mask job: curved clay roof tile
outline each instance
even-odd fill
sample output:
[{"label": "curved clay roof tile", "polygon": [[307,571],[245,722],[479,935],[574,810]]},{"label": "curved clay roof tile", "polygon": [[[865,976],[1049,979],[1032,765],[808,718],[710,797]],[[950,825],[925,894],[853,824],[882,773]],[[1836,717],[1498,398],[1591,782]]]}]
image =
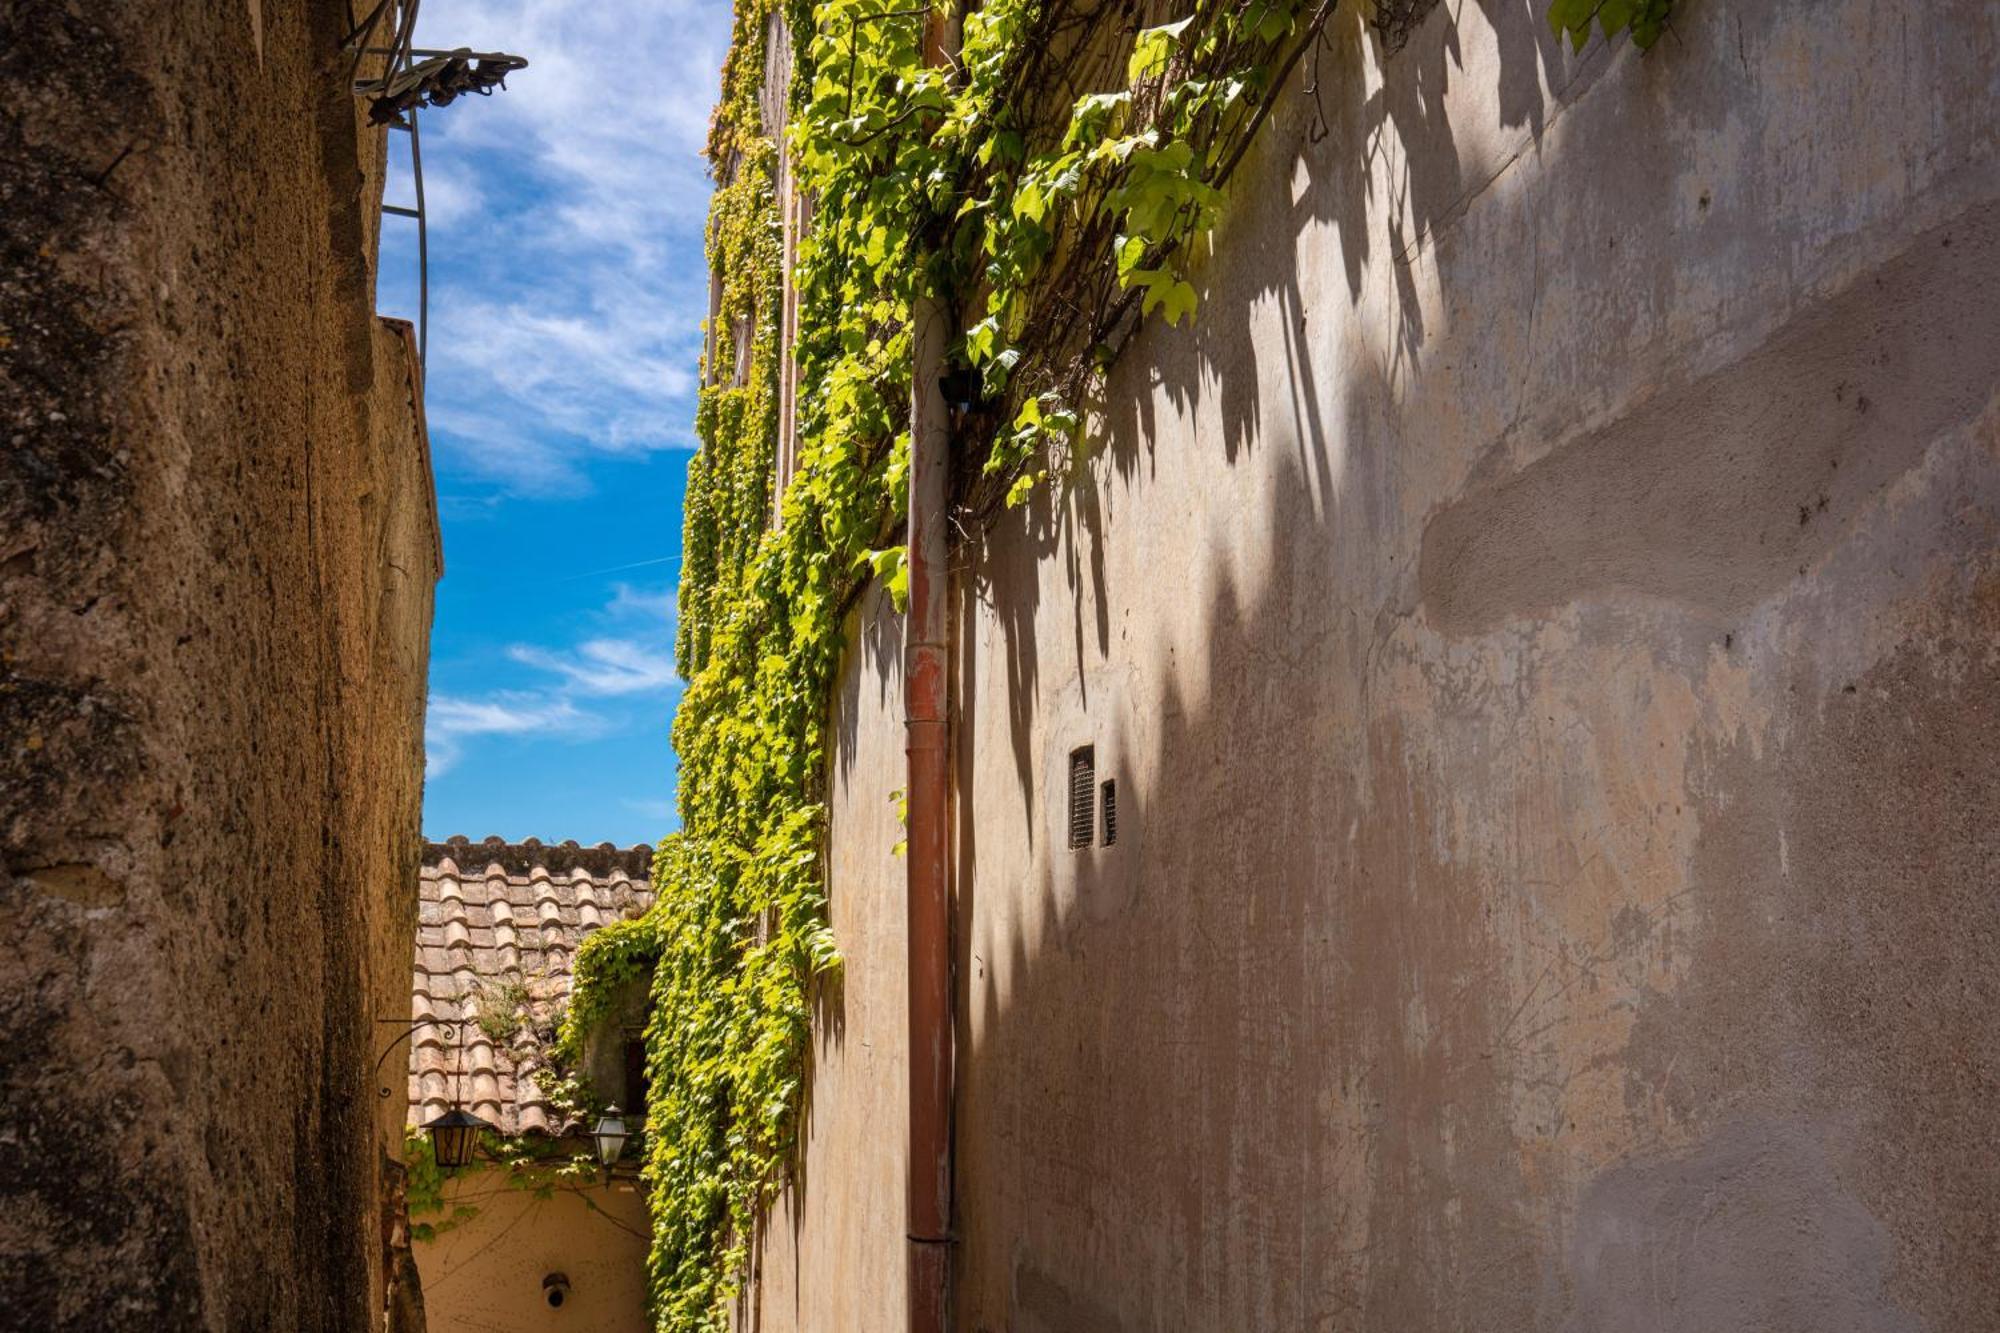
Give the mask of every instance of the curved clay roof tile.
[{"label": "curved clay roof tile", "polygon": [[499,1045],[470,1025],[477,1000],[495,982],[534,976],[537,1006],[559,1005],[568,998],[569,973],[577,940],[619,915],[638,915],[652,900],[647,876],[652,851],[642,845],[624,852],[610,844],[508,842],[496,837],[477,844],[460,836],[445,844],[427,843],[419,886],[419,940],[412,977],[412,1016],[461,1021],[449,1037],[429,1025],[410,1041],[410,1123],[420,1124],[460,1103],[507,1132],[561,1133],[565,1125],[533,1077],[540,1051],[526,1025]]}]

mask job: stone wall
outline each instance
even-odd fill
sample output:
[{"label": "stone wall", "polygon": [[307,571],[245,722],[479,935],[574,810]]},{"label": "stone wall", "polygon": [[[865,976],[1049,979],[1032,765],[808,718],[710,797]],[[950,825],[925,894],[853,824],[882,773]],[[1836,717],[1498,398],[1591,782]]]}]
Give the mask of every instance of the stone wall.
[{"label": "stone wall", "polygon": [[372,259],[383,133],[361,131],[337,45],[350,20],[343,6],[290,0],[195,6],[154,2],[115,6],[7,5],[0,15],[0,650],[0,1215],[0,1303],[13,1323],[40,1328],[360,1329],[381,1323],[384,1238],[378,1200],[383,1154],[400,1146],[403,1098],[380,1098],[372,1065],[407,1013],[417,861],[424,661],[439,551],[411,337],[372,315]]},{"label": "stone wall", "polygon": [[[1485,0],[1428,8],[1393,55],[1351,9],[1240,177],[1192,329],[1149,326],[1122,359],[1077,484],[959,553],[957,1326],[969,1333],[1142,1329],[1951,1330],[1986,1326],[2000,1303],[2000,1159],[1995,1144],[2000,842],[2000,151],[1991,116],[2000,12],[1979,0],[1912,8],[1889,0],[1690,1],[1653,54],[1601,43],[1573,57],[1547,32],[1543,5]],[[890,795],[902,782],[893,623],[879,609],[856,628],[835,756],[832,905],[846,975],[824,1005],[799,1179],[764,1231],[746,1328],[892,1327],[901,1305],[901,872]],[[1069,852],[1062,803],[1068,753],[1086,744],[1120,791],[1118,843]]]}]

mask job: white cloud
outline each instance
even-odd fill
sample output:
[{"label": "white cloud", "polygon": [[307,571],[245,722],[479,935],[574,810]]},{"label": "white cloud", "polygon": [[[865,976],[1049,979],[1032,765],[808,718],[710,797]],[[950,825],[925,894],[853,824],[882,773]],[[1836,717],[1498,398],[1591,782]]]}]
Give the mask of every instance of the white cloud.
[{"label": "white cloud", "polygon": [[692,395],[707,295],[702,233],[710,186],[701,156],[730,17],[723,0],[487,0],[428,0],[419,19],[419,45],[509,51],[531,62],[490,98],[463,98],[422,118],[432,265],[429,406],[441,453],[454,468],[521,490],[577,492],[588,488],[588,459],[691,447]]},{"label": "white cloud", "polygon": [[435,777],[449,770],[462,757],[466,738],[487,735],[521,735],[568,731],[581,733],[591,730],[599,719],[576,708],[568,698],[533,692],[499,691],[480,700],[433,694],[429,701],[426,730],[427,774]]},{"label": "white cloud", "polygon": [[571,688],[584,695],[613,696],[656,691],[672,687],[679,681],[670,652],[635,640],[591,639],[578,644],[566,655],[526,645],[512,645],[507,655],[517,662],[563,676]]},{"label": "white cloud", "polygon": [[448,491],[440,492],[437,498],[441,518],[448,524],[490,521],[498,514],[501,497],[493,493],[474,495]]},{"label": "white cloud", "polygon": [[714,0],[607,0],[585,5],[567,0],[431,0],[423,9],[419,35],[425,43],[508,50],[531,62],[473,115],[449,120],[450,142],[521,151],[562,181],[566,192],[557,216],[604,236],[630,236],[647,251],[663,217],[699,225],[706,208],[705,169],[701,159],[728,34],[728,7]]},{"label": "white cloud", "polygon": [[433,693],[430,700],[426,737],[428,775],[440,776],[458,762],[473,738],[496,735],[545,735],[574,740],[600,736],[612,723],[578,702],[675,693],[681,687],[672,652],[672,589],[640,589],[621,582],[596,618],[614,625],[640,618],[652,622],[643,632],[621,636],[599,634],[559,650],[527,644],[512,644],[504,651],[510,660],[556,678],[551,684],[527,689],[502,689],[477,697]]},{"label": "white cloud", "polygon": [[645,619],[662,619],[671,627],[677,620],[677,588],[671,585],[652,590],[642,589],[621,581],[614,583],[614,596],[606,611],[614,617],[626,616]]},{"label": "white cloud", "polygon": [[[477,214],[485,200],[480,185],[468,166],[448,156],[441,159],[435,155],[426,162],[424,177],[426,221],[428,226],[444,228],[453,227]],[[392,171],[385,189],[385,202],[411,208],[415,204],[413,183],[401,172]]]},{"label": "white cloud", "polygon": [[[491,417],[450,403],[426,401],[426,415],[434,446],[477,459],[471,470],[484,477],[497,480],[517,492],[549,491],[570,493],[587,487],[587,479],[577,459],[524,431],[505,417]],[[480,497],[481,501],[497,505],[498,497]]]},{"label": "white cloud", "polygon": [[[688,313],[662,294],[651,299],[658,304],[621,304],[597,314],[571,313],[444,292],[433,302],[433,383],[447,394],[431,420],[444,432],[475,445],[481,468],[509,480],[544,486],[573,479],[576,465],[547,437],[551,430],[601,454],[630,454],[683,445],[690,437],[690,398],[695,382],[695,351],[679,346],[678,317]],[[455,390],[478,385],[473,396]]]}]

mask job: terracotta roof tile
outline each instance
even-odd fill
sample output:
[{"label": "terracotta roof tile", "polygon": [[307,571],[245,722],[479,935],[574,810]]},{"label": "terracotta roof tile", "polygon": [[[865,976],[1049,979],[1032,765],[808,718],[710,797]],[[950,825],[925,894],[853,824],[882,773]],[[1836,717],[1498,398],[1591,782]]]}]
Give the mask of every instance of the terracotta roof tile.
[{"label": "terracotta roof tile", "polygon": [[[525,1030],[497,1040],[477,1023],[480,1004],[508,1003],[507,988],[525,987],[529,1024],[545,1028],[568,998],[572,960],[583,937],[606,922],[640,916],[654,900],[647,881],[651,848],[510,843],[492,837],[479,844],[456,838],[427,845],[420,877],[419,921],[412,991],[412,1018],[435,1020],[417,1030],[410,1043],[409,1123],[422,1124],[451,1108],[454,1098],[507,1133],[561,1133],[565,1129],[532,1075],[537,1041]],[[459,1025],[449,1036],[441,1023]]]}]

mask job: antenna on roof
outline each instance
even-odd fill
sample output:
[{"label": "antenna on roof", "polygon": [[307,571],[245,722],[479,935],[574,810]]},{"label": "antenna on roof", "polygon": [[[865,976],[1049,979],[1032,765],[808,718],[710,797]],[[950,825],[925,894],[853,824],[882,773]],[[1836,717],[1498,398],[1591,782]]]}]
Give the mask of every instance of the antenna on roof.
[{"label": "antenna on roof", "polygon": [[[497,88],[503,88],[506,75],[527,67],[526,58],[504,53],[476,53],[467,48],[444,50],[409,48],[403,53],[410,58],[423,57],[379,78],[354,83],[354,94],[370,99],[370,123],[393,124],[420,106],[443,107],[465,93],[489,96]],[[370,54],[394,55],[394,48],[374,48]]]},{"label": "antenna on roof", "polygon": [[[525,58],[505,53],[414,48],[414,31],[421,0],[379,0],[343,39],[342,48],[354,50],[347,81],[355,95],[369,99],[369,123],[406,131],[410,136],[415,208],[382,204],[384,213],[415,219],[418,233],[419,307],[418,316],[419,386],[427,363],[428,303],[427,225],[417,113],[422,106],[443,107],[467,92],[485,96],[504,86],[505,76],[528,66]],[[372,55],[386,60],[380,77],[360,79],[362,61]],[[376,32],[386,16],[390,26],[384,44],[375,44]]]}]

